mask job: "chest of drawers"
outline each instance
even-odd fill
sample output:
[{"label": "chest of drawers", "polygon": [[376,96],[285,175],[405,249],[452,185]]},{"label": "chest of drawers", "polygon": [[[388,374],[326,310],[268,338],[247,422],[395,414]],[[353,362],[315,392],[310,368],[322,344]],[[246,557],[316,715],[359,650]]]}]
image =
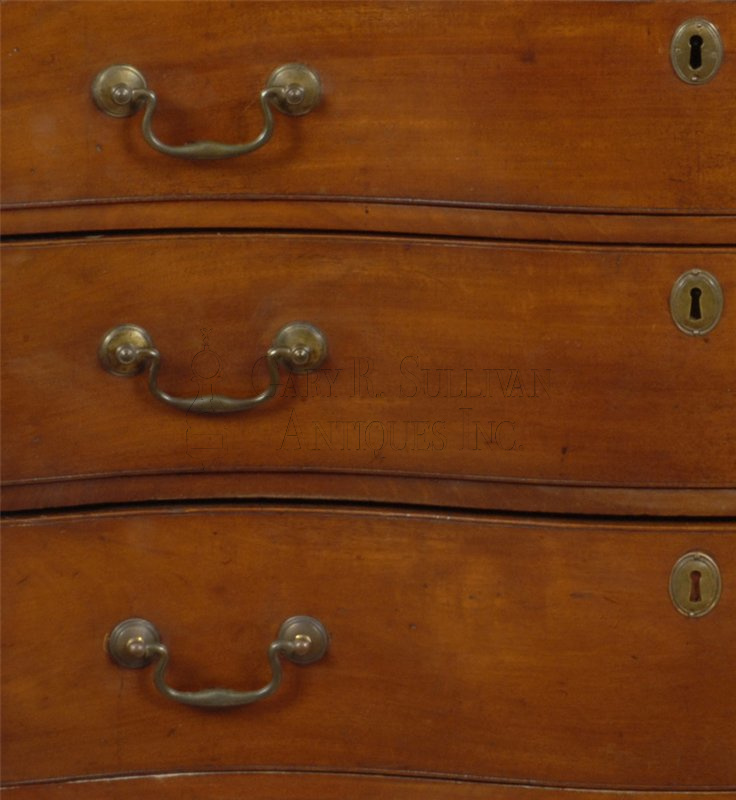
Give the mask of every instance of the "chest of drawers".
[{"label": "chest of drawers", "polygon": [[[733,686],[736,553],[736,336],[732,308],[736,288],[735,7],[729,3],[631,2],[463,2],[8,3],[3,6],[3,784],[16,797],[251,797],[546,798],[574,788],[582,797],[732,795],[736,786],[736,693]],[[226,159],[222,143],[252,143],[251,152]]]}]

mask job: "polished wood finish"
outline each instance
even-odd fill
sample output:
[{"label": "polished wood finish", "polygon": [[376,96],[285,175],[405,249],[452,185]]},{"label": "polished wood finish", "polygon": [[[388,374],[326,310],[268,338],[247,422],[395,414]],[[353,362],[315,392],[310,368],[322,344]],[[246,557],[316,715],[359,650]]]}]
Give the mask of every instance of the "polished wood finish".
[{"label": "polished wood finish", "polygon": [[[734,358],[736,335],[731,305],[727,302],[719,326],[706,337],[686,337],[672,323],[668,304],[671,287],[679,274],[693,267],[714,270],[727,298],[736,294],[735,251],[540,246],[349,237],[251,235],[111,238],[9,245],[4,252],[3,395],[4,480],[9,486],[118,476],[279,471],[419,477],[594,488],[733,489],[736,419]],[[261,359],[279,327],[300,318],[318,325],[328,337],[331,354],[322,371],[307,378],[283,373],[278,395],[262,408],[239,414],[190,415],[168,407],[150,395],[145,377],[115,378],[97,363],[97,345],[108,329],[127,321],[146,327],[162,355],[161,386],[174,395],[193,396],[202,391],[248,397],[263,389],[267,378]],[[212,381],[203,381],[193,369],[205,328],[221,369]],[[198,434],[220,446],[213,450],[197,450]]]},{"label": "polished wood finish", "polygon": [[[452,775],[547,785],[622,788],[729,788],[736,783],[733,674],[736,597],[729,582],[715,611],[697,621],[678,614],[667,595],[670,570],[681,554],[697,547],[714,557],[725,579],[736,571],[736,538],[729,525],[571,522],[330,509],[183,507],[25,518],[7,522],[4,530],[3,605],[4,768],[6,781],[178,771],[304,768],[414,776]],[[252,689],[267,681],[266,649],[283,619],[298,612],[322,619],[333,639],[326,659],[307,668],[286,664],[284,684],[274,697],[245,709],[216,712],[181,707],[156,693],[150,670],[123,670],[104,653],[104,637],[120,619],[140,615],[154,621],[171,651],[170,683],[193,690],[210,684]]]},{"label": "polished wood finish", "polygon": [[382,202],[350,202],[271,200],[258,199],[212,202],[154,201],[110,204],[17,208],[4,211],[0,220],[4,235],[18,235],[133,230],[155,231],[160,228],[183,231],[205,228],[234,232],[259,229],[411,234],[551,242],[687,245],[732,245],[736,240],[736,216],[712,215],[621,214],[539,211],[520,211]]},{"label": "polished wood finish", "polygon": [[[217,4],[181,0],[177,2],[125,2],[112,15],[106,3],[68,2],[7,3],[3,9],[2,71],[4,204],[15,208],[144,201],[282,198],[443,202],[481,207],[583,209],[733,214],[736,207],[733,137],[736,61],[727,55],[719,73],[708,86],[690,87],[675,76],[668,52],[675,29],[695,11],[681,3],[657,2],[241,2]],[[167,144],[210,138],[229,142],[252,139],[262,127],[256,98],[273,68],[300,59],[322,75],[326,100],[317,110],[301,120],[278,119],[274,138],[264,149],[235,161],[189,163],[156,153],[142,140],[139,117],[120,121],[106,117],[92,104],[89,86],[99,70],[121,61],[139,67],[160,99],[153,130]],[[725,43],[736,41],[736,8],[730,3],[702,2],[696,12],[716,23]]]},{"label": "polished wood finish", "polygon": [[[383,776],[295,773],[245,774],[220,773],[193,775],[171,775],[47,784],[11,788],[8,795],[13,800],[150,800],[198,800],[215,797],[219,800],[241,800],[245,797],[256,797],[268,800],[297,797],[301,800],[439,800],[557,800],[568,796],[577,800],[621,800],[623,793],[615,791],[570,791],[554,788],[475,783],[469,781],[408,779]],[[681,792],[627,792],[626,800],[685,800]],[[687,794],[693,800],[733,800],[734,792],[709,792]]]},{"label": "polished wood finish", "polygon": [[[12,240],[3,249],[2,441],[2,553],[2,784],[8,797],[23,800],[373,799],[410,800],[664,800],[736,797],[735,659],[736,491],[736,159],[734,155],[736,3],[467,0],[2,2],[2,234]],[[267,407],[237,417],[189,418],[149,397],[144,379],[118,380],[101,371],[95,352],[102,333],[124,321],[146,326],[163,354],[162,387],[187,396],[203,389],[191,367],[205,333],[221,360],[215,392],[252,395],[251,368],[280,326],[298,318],[321,325],[331,342],[325,373],[289,382]],[[248,139],[261,127],[256,96],[274,66],[305,60],[323,76],[326,100],[301,120],[277,116],[274,138],[263,150],[233,161],[188,163],[153,152],[141,139],[141,117],[113,121],[94,108],[89,83],[108,64],[127,61],[141,69],[161,100],[153,128],[165,142]],[[171,648],[173,686],[255,688],[268,680],[265,650],[283,619],[298,612],[318,615],[333,635],[329,656],[306,669],[289,664],[277,695],[246,709],[212,713],[175,705],[155,692],[150,669],[127,672],[111,663],[104,637],[125,616],[149,616]],[[686,338],[669,319],[668,296],[675,278],[693,267],[714,272],[726,293],[723,320],[707,338]],[[718,24],[727,51],[720,74],[708,85],[691,88],[675,78],[667,51],[675,27],[698,14]],[[716,610],[699,620],[682,617],[667,596],[670,569],[690,550],[704,550],[722,567],[723,593]],[[346,423],[375,423],[365,448],[343,438]],[[189,433],[221,436],[218,451],[189,448]],[[467,369],[471,394],[484,387],[491,397],[459,396]],[[513,450],[497,426],[514,422]]]},{"label": "polished wood finish", "polygon": [[3,486],[2,505],[4,511],[15,511],[136,502],[142,497],[152,500],[206,500],[210,498],[270,499],[305,498],[319,500],[406,504],[416,506],[561,514],[597,514],[607,516],[653,515],[665,517],[733,517],[736,512],[736,489],[665,489],[653,487],[625,488],[536,484],[485,479],[417,477],[399,475],[320,473],[290,470],[287,466],[283,471],[226,473],[204,472],[163,475],[120,475],[78,480],[35,481]]}]

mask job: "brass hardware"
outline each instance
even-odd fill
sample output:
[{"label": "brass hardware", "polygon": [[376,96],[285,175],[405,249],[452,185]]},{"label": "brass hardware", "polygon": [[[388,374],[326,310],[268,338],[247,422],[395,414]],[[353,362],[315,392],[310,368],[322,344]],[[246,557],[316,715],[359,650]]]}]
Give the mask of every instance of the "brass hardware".
[{"label": "brass hardware", "polygon": [[240,691],[218,688],[206,689],[198,691],[180,691],[169,686],[164,679],[170,656],[168,649],[161,641],[160,635],[153,624],[146,619],[132,618],[120,622],[108,636],[106,644],[109,654],[118,665],[127,668],[143,668],[158,658],[154,674],[154,684],[161,693],[168,698],[186,705],[201,707],[227,707],[247,705],[268,697],[278,689],[282,681],[281,654],[294,664],[305,665],[313,663],[324,657],[329,645],[329,635],[320,621],[308,616],[296,616],[288,619],[281,625],[276,640],[271,643],[267,651],[272,673],[271,681],[258,690]]},{"label": "brass hardware", "polygon": [[672,601],[679,612],[688,617],[700,617],[710,612],[718,602],[721,592],[721,577],[719,569],[714,559],[702,552],[691,552],[682,556],[673,567],[670,578],[669,590]]},{"label": "brass hardware", "polygon": [[320,103],[322,88],[320,78],[311,68],[299,63],[291,63],[279,67],[273,71],[266,83],[265,91],[269,91],[272,102],[283,113],[289,116],[302,116],[314,109]]},{"label": "brass hardware", "polygon": [[143,668],[152,660],[146,654],[146,647],[160,644],[160,637],[155,627],[145,619],[132,618],[118,624],[109,635],[106,642],[108,651],[114,660],[121,666],[128,668]]},{"label": "brass hardware", "polygon": [[103,338],[98,353],[101,363],[107,371],[116,376],[129,377],[138,374],[145,366],[145,353],[153,349],[153,343],[148,333],[137,325],[124,324],[110,330]]},{"label": "brass hardware", "polygon": [[279,331],[274,339],[273,348],[291,355],[284,358],[290,371],[296,374],[305,374],[320,367],[327,355],[327,344],[324,334],[317,328],[309,323],[295,322],[286,325]]},{"label": "brass hardware", "polygon": [[704,335],[713,330],[718,323],[722,313],[724,300],[720,284],[712,274],[704,270],[694,269],[681,275],[674,283],[670,296],[670,308],[673,320],[678,328],[684,333],[692,335]]},{"label": "brass hardware", "polygon": [[144,77],[138,70],[131,66],[125,65],[112,65],[98,74],[95,78],[92,85],[92,94],[98,108],[110,116],[121,118],[133,115],[138,109],[138,105],[132,100],[132,93],[137,90],[146,89],[147,85]]},{"label": "brass hardware", "polygon": [[289,116],[300,116],[308,113],[319,104],[321,96],[321,82],[318,75],[304,64],[286,64],[273,71],[260,95],[260,104],[264,119],[264,126],[260,134],[250,142],[239,144],[228,144],[210,141],[202,141],[176,146],[167,145],[158,139],[152,129],[152,118],[158,102],[157,95],[148,88],[144,76],[135,68],[129,65],[113,65],[101,71],[94,79],[92,85],[92,96],[99,109],[111,116],[120,118],[135,115],[141,106],[145,106],[142,122],[142,131],[145,141],[153,148],[167,155],[198,160],[228,158],[244,155],[257,149],[267,143],[273,134],[274,122],[272,107]]},{"label": "brass hardware", "polygon": [[131,377],[149,367],[149,390],[155,397],[180,410],[202,413],[228,413],[248,410],[263,403],[275,395],[279,380],[279,365],[283,364],[290,371],[299,374],[318,369],[327,357],[327,342],[323,333],[313,325],[303,322],[293,322],[283,327],[277,334],[271,347],[265,355],[270,378],[269,386],[257,396],[246,398],[235,398],[219,395],[196,397],[175,397],[163,391],[158,385],[158,375],[161,363],[161,357],[150,336],[142,327],[129,324],[119,325],[107,332],[102,339],[98,349],[99,360],[104,369],[114,376]]},{"label": "brass hardware", "polygon": [[674,35],[671,43],[670,54],[673,68],[680,79],[691,85],[702,85],[711,80],[719,70],[723,59],[723,44],[717,27],[711,21],[701,18],[694,18],[681,23]]}]

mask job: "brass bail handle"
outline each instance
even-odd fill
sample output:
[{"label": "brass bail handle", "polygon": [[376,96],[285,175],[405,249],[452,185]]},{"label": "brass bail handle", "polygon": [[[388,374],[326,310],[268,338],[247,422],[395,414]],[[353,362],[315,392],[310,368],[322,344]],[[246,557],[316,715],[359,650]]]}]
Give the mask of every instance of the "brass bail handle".
[{"label": "brass bail handle", "polygon": [[101,364],[106,371],[115,376],[130,377],[137,375],[148,366],[149,370],[148,386],[151,394],[172,407],[188,412],[203,413],[228,413],[249,410],[264,403],[275,395],[279,382],[279,365],[282,364],[292,372],[302,374],[319,368],[327,356],[327,342],[325,336],[317,327],[305,322],[294,322],[282,327],[265,355],[270,379],[268,387],[255,397],[235,398],[219,395],[211,395],[192,397],[174,397],[158,387],[158,376],[161,364],[161,356],[146,330],[136,325],[125,324],[114,327],[104,335],[99,345],[98,354]]},{"label": "brass bail handle", "polygon": [[119,623],[108,636],[106,641],[108,653],[119,666],[132,669],[145,667],[154,661],[158,660],[154,673],[154,684],[163,695],[172,700],[189,706],[218,708],[248,705],[268,697],[278,689],[282,681],[281,655],[296,664],[307,665],[321,659],[327,651],[329,644],[329,636],[321,621],[309,616],[295,616],[286,620],[281,626],[276,638],[269,646],[267,652],[272,674],[271,680],[258,690],[240,691],[222,688],[213,688],[196,691],[181,691],[166,684],[165,674],[170,658],[169,649],[162,643],[158,630],[150,621],[139,618],[127,619]]},{"label": "brass bail handle", "polygon": [[211,141],[201,141],[175,146],[165,144],[153,133],[152,120],[158,101],[157,95],[147,87],[146,80],[139,70],[129,65],[113,65],[101,71],[92,82],[92,96],[99,109],[110,116],[119,118],[134,115],[141,107],[145,106],[142,122],[142,133],[145,140],[155,150],[174,157],[202,160],[231,158],[249,153],[261,147],[269,141],[273,134],[274,122],[272,107],[289,116],[300,116],[308,113],[319,103],[322,93],[320,77],[305,64],[294,63],[284,65],[273,71],[259,97],[264,121],[263,129],[252,141],[240,144],[229,144]]}]

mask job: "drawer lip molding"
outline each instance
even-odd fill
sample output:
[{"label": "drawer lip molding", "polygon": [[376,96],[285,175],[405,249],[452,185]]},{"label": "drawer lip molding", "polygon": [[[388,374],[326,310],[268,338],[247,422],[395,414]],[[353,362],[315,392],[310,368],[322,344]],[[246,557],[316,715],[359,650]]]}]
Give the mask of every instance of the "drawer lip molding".
[{"label": "drawer lip molding", "polygon": [[553,514],[571,514],[615,516],[646,516],[716,518],[736,517],[736,488],[689,488],[586,486],[556,485],[483,479],[479,480],[420,476],[323,473],[301,469],[291,471],[257,470],[227,474],[219,473],[186,473],[171,475],[88,476],[50,481],[37,480],[3,484],[0,508],[3,512],[23,512],[35,509],[60,509],[78,506],[98,506],[104,503],[133,503],[152,498],[157,502],[227,498],[239,500],[281,500],[287,495],[296,500],[363,502],[371,504],[396,503],[409,507],[444,506],[448,508]]},{"label": "drawer lip molding", "polygon": [[[174,769],[239,769],[267,764],[292,768],[301,764],[332,771],[472,777],[489,780],[618,789],[723,788],[735,784],[732,667],[736,533],[730,523],[551,519],[384,509],[301,507],[285,503],[272,506],[192,505],[16,517],[3,527],[3,673],[6,781],[33,781]],[[321,620],[330,636],[330,650],[317,665],[289,670],[278,693],[243,710],[214,712],[185,707],[159,696],[147,670],[121,670],[104,650],[105,635],[128,614],[154,619],[171,651],[171,683],[186,690],[209,685],[257,685],[266,674],[262,653],[253,651],[253,642],[267,641],[284,618],[297,609]],[[707,616],[687,618],[673,606],[669,590],[672,566],[695,547],[716,561],[724,579],[720,601]],[[702,757],[695,758],[687,722],[704,703],[710,713],[700,719]],[[345,750],[345,739],[363,742],[360,749]],[[459,734],[448,743],[447,717]],[[412,749],[400,746],[410,736]]]},{"label": "drawer lip molding", "polygon": [[392,800],[560,800],[561,793],[577,800],[684,800],[684,792],[690,800],[733,800],[736,787],[726,787],[722,790],[621,790],[613,788],[592,788],[576,786],[535,784],[528,782],[512,783],[465,776],[410,774],[406,775],[367,770],[359,773],[341,772],[304,768],[287,770],[264,767],[251,770],[149,773],[130,775],[90,777],[49,782],[19,782],[4,784],[7,790],[13,789],[12,797],[22,800],[97,800],[104,788],[106,800],[178,800],[182,795],[186,798],[215,796],[220,800],[241,800],[245,796],[253,798],[287,796],[289,792],[297,792],[302,800],[374,800],[388,791]]},{"label": "drawer lip molding", "polygon": [[243,230],[245,220],[252,229],[324,231],[351,233],[450,236],[490,239],[633,245],[734,245],[736,241],[736,214],[679,214],[674,210],[662,213],[600,213],[542,208],[519,209],[379,200],[348,197],[335,200],[311,197],[254,198],[220,197],[216,198],[158,199],[144,198],[134,202],[55,203],[2,207],[4,237],[60,233],[137,231],[215,229],[236,233]]}]

